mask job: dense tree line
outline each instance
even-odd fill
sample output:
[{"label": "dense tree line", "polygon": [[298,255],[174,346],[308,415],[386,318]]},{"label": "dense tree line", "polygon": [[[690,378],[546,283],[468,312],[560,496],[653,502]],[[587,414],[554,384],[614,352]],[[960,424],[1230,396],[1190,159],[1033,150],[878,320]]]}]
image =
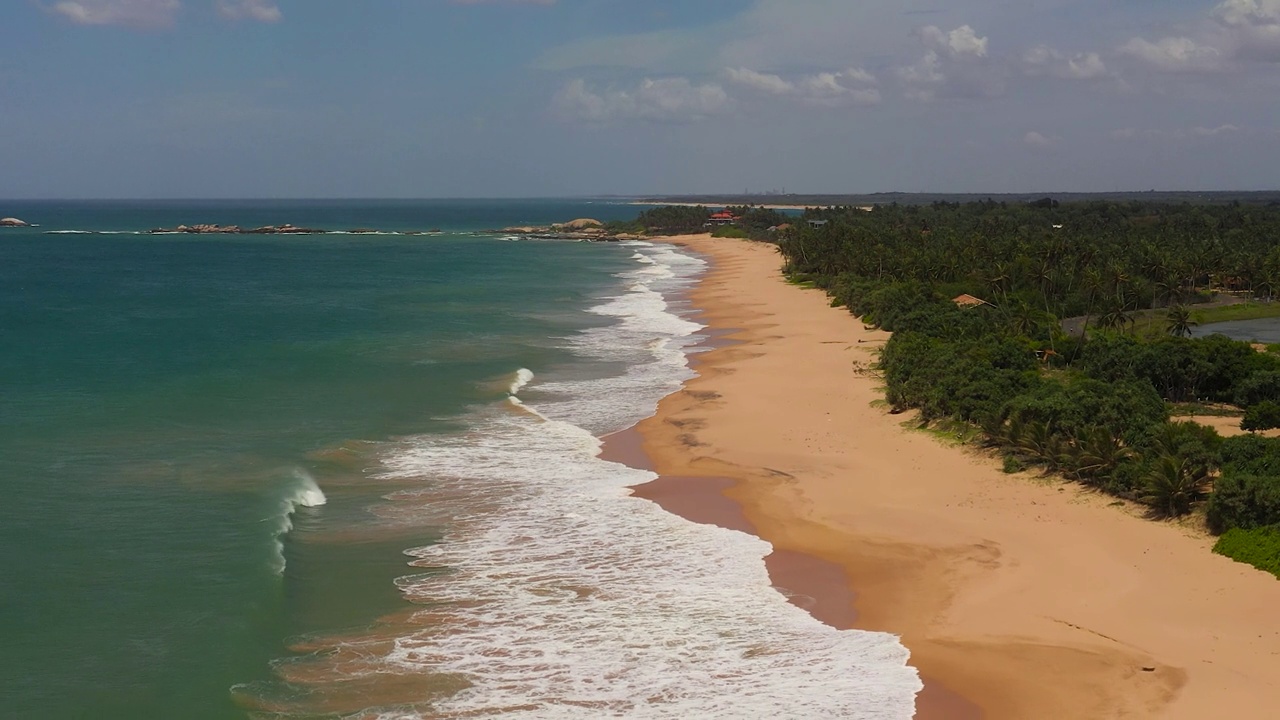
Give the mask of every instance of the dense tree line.
[{"label": "dense tree line", "polygon": [[[704,206],[663,206],[643,211],[633,222],[610,222],[607,227],[612,232],[642,233],[652,235],[680,235],[706,232],[710,223],[712,211]],[[776,210],[747,206],[734,206],[724,208],[736,218],[735,222],[720,229],[721,236],[747,238],[762,240],[772,240],[776,237],[769,230],[791,222],[794,218]]]},{"label": "dense tree line", "polygon": [[[826,220],[826,225],[796,224],[778,240],[789,273],[816,283],[866,322],[893,332],[880,357],[888,401],[895,411],[918,410],[924,423],[945,420],[972,424],[984,444],[1002,453],[1007,471],[1035,467],[1148,505],[1156,517],[1177,517],[1204,506],[1209,527],[1218,534],[1237,529],[1219,550],[1235,557],[1266,555],[1255,543],[1273,542],[1272,527],[1280,527],[1280,440],[1249,436],[1224,439],[1205,425],[1170,420],[1170,403],[1222,403],[1245,408],[1245,429],[1280,425],[1280,356],[1221,336],[1190,340],[1183,304],[1220,287],[1268,299],[1280,281],[1280,208],[1235,205],[1218,207],[1102,203],[1009,205],[986,202],[913,207],[839,208],[807,211],[805,219]],[[1154,340],[1126,333],[1132,311],[1168,306],[1168,335]],[[1088,314],[1083,333],[1065,334],[1058,318]],[[977,307],[961,307],[951,299],[964,292],[987,300]]]},{"label": "dense tree line", "polygon": [[844,273],[880,281],[919,281],[953,294],[970,293],[1004,306],[1009,302],[1064,318],[1092,313],[1106,326],[1122,327],[1132,310],[1177,305],[1203,297],[1211,286],[1271,297],[1280,287],[1280,210],[1263,206],[1172,206],[1136,203],[1088,203],[1041,207],[985,202],[962,205],[941,202],[930,206],[879,206],[869,211],[849,207],[809,210],[805,219],[829,221],[821,228],[797,224],[781,244],[792,271],[833,277]]}]

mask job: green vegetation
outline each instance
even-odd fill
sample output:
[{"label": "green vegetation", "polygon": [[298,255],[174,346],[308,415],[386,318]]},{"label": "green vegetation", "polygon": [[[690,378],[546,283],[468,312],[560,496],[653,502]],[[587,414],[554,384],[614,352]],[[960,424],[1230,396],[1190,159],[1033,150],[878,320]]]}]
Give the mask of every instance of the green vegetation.
[{"label": "green vegetation", "polygon": [[746,239],[750,236],[743,228],[731,225],[725,225],[716,228],[712,234],[713,237],[722,238],[729,238]]},{"label": "green vegetation", "polygon": [[[979,443],[1000,453],[1006,473],[1035,468],[1149,506],[1152,518],[1180,517],[1204,507],[1209,528],[1218,533],[1280,524],[1280,440],[1249,436],[1225,440],[1209,427],[1170,420],[1169,407],[1213,408],[1220,414],[1244,415],[1250,425],[1280,424],[1280,356],[1222,336],[1189,338],[1196,324],[1280,310],[1270,299],[1280,283],[1280,208],[1236,205],[1206,206],[1095,202],[1071,205],[1042,200],[1031,204],[979,203],[806,210],[804,220],[827,220],[817,227],[799,220],[776,239],[790,278],[815,284],[867,323],[893,332],[878,361],[893,411],[917,410],[921,421],[958,436],[951,423],[968,423]],[[1217,291],[1258,298],[1262,302],[1193,309]],[[1263,536],[1249,533],[1233,543],[1243,547]],[[965,294],[983,299],[966,305],[951,300]],[[1067,333],[1059,317],[1080,318]]]},{"label": "green vegetation", "polygon": [[680,206],[664,206],[644,211],[639,215],[636,222],[646,233],[657,235],[668,235],[702,233],[711,216],[710,210],[703,206],[692,207]]},{"label": "green vegetation", "polygon": [[[608,233],[615,234],[681,235],[707,232],[711,225],[712,210],[705,206],[661,206],[644,211],[633,221],[616,221],[608,223],[605,228]],[[713,236],[761,240],[775,240],[777,226],[784,226],[795,218],[779,211],[747,206],[725,207],[737,219],[731,224],[715,226]]]},{"label": "green vegetation", "polygon": [[1250,529],[1233,528],[1220,537],[1213,549],[1214,552],[1270,573],[1280,579],[1280,527]]},{"label": "green vegetation", "polygon": [[[1267,302],[1246,302],[1193,310],[1190,318],[1199,325],[1222,322],[1272,318],[1280,316],[1280,302],[1274,301]],[[1267,290],[1272,290],[1268,285]]]},{"label": "green vegetation", "polygon": [[1241,429],[1252,432],[1280,428],[1280,404],[1272,401],[1265,401],[1248,407],[1241,423]]}]

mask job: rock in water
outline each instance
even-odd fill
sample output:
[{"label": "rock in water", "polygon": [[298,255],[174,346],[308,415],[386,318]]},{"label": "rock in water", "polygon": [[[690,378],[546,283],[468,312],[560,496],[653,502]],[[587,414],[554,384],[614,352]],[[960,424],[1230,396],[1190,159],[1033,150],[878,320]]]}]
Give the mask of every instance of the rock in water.
[{"label": "rock in water", "polygon": [[29,223],[28,223],[16,218],[8,217],[6,218],[0,218],[0,227],[30,227]]}]

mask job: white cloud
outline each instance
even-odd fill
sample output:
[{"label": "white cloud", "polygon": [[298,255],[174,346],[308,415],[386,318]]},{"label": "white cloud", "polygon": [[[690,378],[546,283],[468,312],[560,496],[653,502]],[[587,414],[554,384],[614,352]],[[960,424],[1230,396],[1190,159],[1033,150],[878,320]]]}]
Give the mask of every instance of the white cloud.
[{"label": "white cloud", "polygon": [[988,56],[988,38],[979,36],[971,26],[963,25],[948,32],[933,25],[918,29],[916,35],[925,48],[925,53],[915,64],[897,67],[896,74],[903,85],[905,96],[912,100],[927,101],[940,97],[994,97],[1003,94],[1005,87],[1005,70],[997,63],[991,62]]},{"label": "white cloud", "polygon": [[926,47],[945,56],[958,57],[966,56],[981,57],[987,57],[988,39],[985,37],[978,37],[975,30],[970,25],[963,25],[948,32],[943,31],[935,26],[927,26],[920,29],[918,35]]},{"label": "white cloud", "polygon": [[1240,128],[1231,124],[1224,124],[1213,128],[1199,127],[1193,128],[1192,133],[1201,137],[1211,137],[1224,134],[1232,134],[1240,132]]},{"label": "white cloud", "polygon": [[1280,0],[1226,0],[1217,5],[1189,36],[1165,37],[1155,41],[1135,37],[1120,48],[1120,52],[1135,58],[1156,69],[1171,72],[1197,72],[1240,68],[1239,61],[1280,63]]},{"label": "white cloud", "polygon": [[1047,76],[1075,80],[1086,80],[1110,76],[1110,72],[1099,54],[1095,52],[1081,53],[1069,56],[1046,45],[1041,45],[1027,51],[1020,60],[1025,74],[1035,76]]},{"label": "white cloud", "polygon": [[1280,0],[1226,0],[1214,9],[1213,16],[1226,26],[1260,26],[1280,24]]},{"label": "white cloud", "polygon": [[730,82],[752,90],[777,95],[783,95],[793,93],[796,86],[777,75],[761,73],[745,68],[727,68],[726,73]]},{"label": "white cloud", "polygon": [[218,0],[217,5],[218,12],[224,17],[233,20],[250,19],[262,22],[279,22],[282,18],[282,13],[272,0]]},{"label": "white cloud", "polygon": [[1280,0],[1227,0],[1216,7],[1212,14],[1213,19],[1220,25],[1227,36],[1226,40],[1233,54],[1243,59],[1270,62],[1280,62]]},{"label": "white cloud", "polygon": [[1154,42],[1134,37],[1118,49],[1121,53],[1132,57],[1158,70],[1170,72],[1205,71],[1219,69],[1224,55],[1217,47],[1199,43],[1189,37],[1166,37]]},{"label": "white cloud", "polygon": [[728,68],[725,72],[731,83],[756,92],[780,96],[792,96],[808,104],[829,107],[840,107],[854,105],[866,106],[879,104],[882,99],[875,76],[860,68],[853,68],[837,72],[823,72],[799,77],[794,80],[787,80],[778,75],[761,73],[745,68]]},{"label": "white cloud", "polygon": [[54,12],[77,24],[90,25],[120,25],[149,28],[170,26],[180,6],[179,0],[66,0],[55,3],[51,8]]},{"label": "white cloud", "polygon": [[1057,144],[1060,139],[1056,136],[1048,136],[1036,131],[1029,131],[1022,138],[1023,143],[1029,146],[1039,148],[1047,148]]},{"label": "white cloud", "polygon": [[644,120],[666,122],[693,122],[727,111],[731,101],[722,87],[715,84],[696,85],[684,77],[655,79],[645,79],[633,89],[594,91],[581,79],[572,80],[557,93],[552,102],[553,111],[564,120],[597,123],[605,123],[624,120]]}]

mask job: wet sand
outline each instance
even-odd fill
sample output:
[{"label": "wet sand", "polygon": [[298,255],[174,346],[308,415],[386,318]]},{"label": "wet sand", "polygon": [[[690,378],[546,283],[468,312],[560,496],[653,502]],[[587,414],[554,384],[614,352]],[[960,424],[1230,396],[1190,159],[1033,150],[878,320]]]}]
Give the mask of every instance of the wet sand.
[{"label": "wet sand", "polygon": [[661,404],[657,415],[637,426],[638,437],[612,436],[606,445],[612,459],[650,464],[663,478],[636,492],[692,520],[753,532],[775,545],[767,564],[776,584],[793,600],[832,625],[899,633],[926,681],[917,718],[1264,718],[1280,703],[1280,585],[1273,577],[1209,553],[1211,538],[1176,525],[1148,521],[1111,506],[1114,499],[1029,475],[1003,475],[992,460],[909,430],[877,405],[879,380],[864,371],[887,334],[867,329],[844,310],[830,307],[824,294],[786,284],[773,246],[696,236],[674,239],[713,260],[713,268],[690,296],[711,327],[734,328],[733,343],[696,356],[699,376]]}]

